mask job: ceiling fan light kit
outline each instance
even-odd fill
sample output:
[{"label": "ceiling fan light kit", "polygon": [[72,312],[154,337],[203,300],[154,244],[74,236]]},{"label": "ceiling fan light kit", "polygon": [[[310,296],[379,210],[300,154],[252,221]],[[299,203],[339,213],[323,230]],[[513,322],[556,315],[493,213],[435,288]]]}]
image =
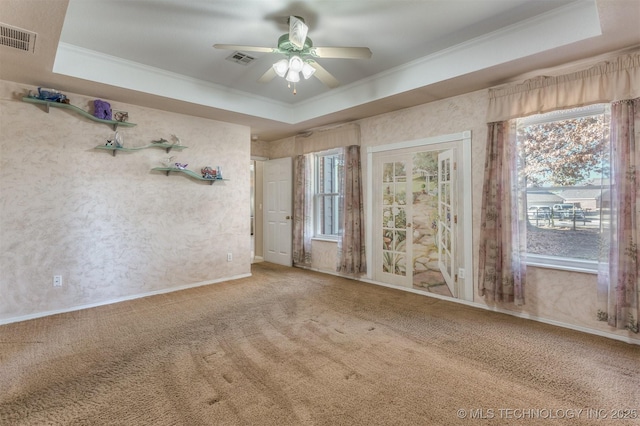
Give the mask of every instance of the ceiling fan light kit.
[{"label": "ceiling fan light kit", "polygon": [[276,74],[280,77],[285,77],[286,74],[289,68],[289,62],[287,59],[283,59],[273,64],[273,68]]},{"label": "ceiling fan light kit", "polygon": [[276,75],[283,78],[290,83],[294,83],[293,94],[296,94],[295,83],[300,82],[300,72],[306,80],[314,76],[329,88],[336,88],[339,84],[338,80],[312,58],[369,59],[372,54],[369,48],[365,47],[314,47],[311,39],[307,37],[308,27],[300,17],[289,16],[289,33],[279,37],[278,44],[276,48],[222,44],[214,44],[214,48],[232,50],[240,50],[269,53],[278,53],[286,55],[287,59],[282,59],[273,64],[271,68],[266,71],[258,81],[264,83],[271,81]]},{"label": "ceiling fan light kit", "polygon": [[300,77],[299,72],[295,72],[290,69],[287,73],[287,75],[285,79],[289,82],[291,82],[295,83],[300,81]]},{"label": "ceiling fan light kit", "polygon": [[302,71],[303,76],[305,79],[309,79],[316,71],[316,69],[312,66],[309,64],[305,62],[303,66]]},{"label": "ceiling fan light kit", "polygon": [[316,69],[308,63],[303,60],[300,56],[294,55],[289,58],[289,60],[283,59],[273,64],[273,69],[278,76],[284,78],[289,82],[300,82],[300,73],[302,73],[304,79],[308,79],[315,73]]},{"label": "ceiling fan light kit", "polygon": [[304,62],[303,61],[299,56],[295,55],[289,59],[289,71],[292,72],[298,73],[302,71],[303,66]]}]

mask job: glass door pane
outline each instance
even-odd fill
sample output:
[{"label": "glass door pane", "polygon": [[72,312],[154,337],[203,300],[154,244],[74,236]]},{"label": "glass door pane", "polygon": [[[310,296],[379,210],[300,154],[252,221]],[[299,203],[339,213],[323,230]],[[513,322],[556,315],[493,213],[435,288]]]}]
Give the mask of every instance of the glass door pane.
[{"label": "glass door pane", "polygon": [[407,204],[408,164],[404,161],[394,161],[382,163],[382,182],[380,186],[382,192],[381,196],[382,202],[381,208],[382,212],[381,216],[382,220],[380,231],[382,235],[382,272],[400,277],[407,277],[408,267],[413,268],[408,254],[407,229],[411,226],[408,220]]},{"label": "glass door pane", "polygon": [[455,275],[454,268],[455,262],[453,261],[455,252],[455,248],[454,241],[452,237],[456,216],[454,202],[455,198],[452,193],[454,185],[453,162],[453,153],[451,149],[438,154],[438,184],[439,190],[438,213],[439,218],[438,223],[438,261],[440,269],[451,292],[455,297],[454,280]]}]

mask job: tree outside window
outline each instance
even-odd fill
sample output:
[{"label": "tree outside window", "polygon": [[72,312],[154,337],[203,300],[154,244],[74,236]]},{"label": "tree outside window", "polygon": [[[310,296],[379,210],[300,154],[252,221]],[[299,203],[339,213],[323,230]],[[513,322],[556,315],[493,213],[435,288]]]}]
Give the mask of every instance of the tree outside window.
[{"label": "tree outside window", "polygon": [[532,262],[551,266],[555,264],[570,265],[566,260],[577,259],[581,262],[580,269],[594,269],[599,256],[599,235],[603,221],[607,220],[608,206],[602,203],[602,192],[607,190],[609,179],[609,126],[608,105],[597,105],[565,111],[557,111],[518,120],[516,132],[521,189],[526,195],[527,242],[527,256]]}]

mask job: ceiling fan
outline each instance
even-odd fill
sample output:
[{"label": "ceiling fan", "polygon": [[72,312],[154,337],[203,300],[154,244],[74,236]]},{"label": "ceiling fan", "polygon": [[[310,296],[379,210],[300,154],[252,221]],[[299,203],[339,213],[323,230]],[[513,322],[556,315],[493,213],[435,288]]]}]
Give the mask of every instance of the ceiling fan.
[{"label": "ceiling fan", "polygon": [[296,92],[295,85],[300,79],[300,72],[305,79],[314,76],[331,89],[339,86],[338,80],[319,64],[314,58],[368,59],[373,55],[368,47],[314,47],[311,39],[307,37],[308,27],[305,23],[303,18],[296,16],[289,16],[289,33],[282,35],[278,40],[277,47],[268,47],[222,44],[214,44],[213,47],[219,49],[254,52],[275,53],[283,54],[287,57],[277,62],[268,70],[262,76],[258,81],[262,83],[268,82],[277,76],[284,77],[289,83],[294,83],[294,95]]}]

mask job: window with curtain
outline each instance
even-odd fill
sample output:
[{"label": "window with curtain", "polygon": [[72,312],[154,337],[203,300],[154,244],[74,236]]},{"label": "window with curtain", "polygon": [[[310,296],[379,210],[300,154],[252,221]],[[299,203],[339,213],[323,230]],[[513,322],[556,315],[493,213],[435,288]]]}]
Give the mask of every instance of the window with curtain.
[{"label": "window with curtain", "polygon": [[526,263],[532,265],[591,272],[596,273],[598,269],[600,233],[607,228],[602,226],[609,218],[609,207],[602,195],[607,192],[610,180],[609,149],[609,104],[598,104],[591,106],[550,112],[516,120],[516,137],[517,155],[515,159],[518,170],[518,190],[525,201],[526,214],[520,215],[519,220],[525,221],[526,233]]},{"label": "window with curtain", "polygon": [[349,123],[338,127],[319,130],[296,136],[295,143],[297,154],[294,160],[293,230],[293,262],[295,266],[309,267],[312,263],[312,238],[336,241],[338,246],[337,260],[338,264],[337,271],[346,274],[359,274],[365,272],[364,242],[360,156],[360,127],[355,123]]},{"label": "window with curtain", "polygon": [[342,172],[343,162],[343,158],[342,149],[319,153],[314,154],[316,165],[315,169],[314,202],[315,237],[319,238],[337,240],[342,231],[342,216],[339,204],[340,190],[339,179]]},{"label": "window with curtain", "polygon": [[[526,207],[531,200],[526,185],[521,182],[522,175],[513,165],[527,166],[516,141],[517,131],[510,127],[517,118],[601,103],[611,104],[609,159],[608,173],[604,161],[601,167],[603,176],[610,175],[608,191],[603,190],[595,205],[600,207],[600,234],[597,276],[598,318],[617,328],[638,332],[640,272],[640,260],[637,249],[640,233],[636,225],[640,201],[635,178],[640,158],[636,145],[640,116],[637,107],[640,95],[640,51],[634,51],[570,74],[554,76],[541,76],[516,84],[511,84],[489,90],[489,105],[487,114],[488,132],[482,205],[478,287],[479,293],[490,300],[524,303],[526,266],[537,253],[528,254],[526,235],[537,230],[541,222],[558,219],[569,223],[567,232],[553,232],[554,236],[568,235],[573,230],[573,224],[582,220],[584,225],[590,214],[579,196],[561,198],[549,208],[541,203]],[[594,167],[585,167],[592,159],[585,155],[580,161],[571,161],[577,153],[570,148],[563,153],[564,164],[573,175],[591,175]],[[559,138],[556,144],[547,145],[546,152],[555,154],[564,139]],[[555,259],[561,259],[557,248],[541,247],[539,251],[556,254]],[[551,173],[542,166],[532,173],[536,177]],[[549,141],[546,137],[529,145],[537,149]],[[585,249],[577,243],[571,243],[570,250]],[[550,137],[553,126],[549,125],[546,132]],[[559,179],[565,185],[576,182]],[[565,268],[573,268],[576,263],[569,263]],[[553,233],[547,232],[547,244]],[[571,133],[570,125],[564,131]],[[562,117],[571,120],[577,117]],[[601,177],[601,185],[606,177]],[[609,216],[602,214],[608,210]],[[578,259],[569,257],[572,262]]]}]

